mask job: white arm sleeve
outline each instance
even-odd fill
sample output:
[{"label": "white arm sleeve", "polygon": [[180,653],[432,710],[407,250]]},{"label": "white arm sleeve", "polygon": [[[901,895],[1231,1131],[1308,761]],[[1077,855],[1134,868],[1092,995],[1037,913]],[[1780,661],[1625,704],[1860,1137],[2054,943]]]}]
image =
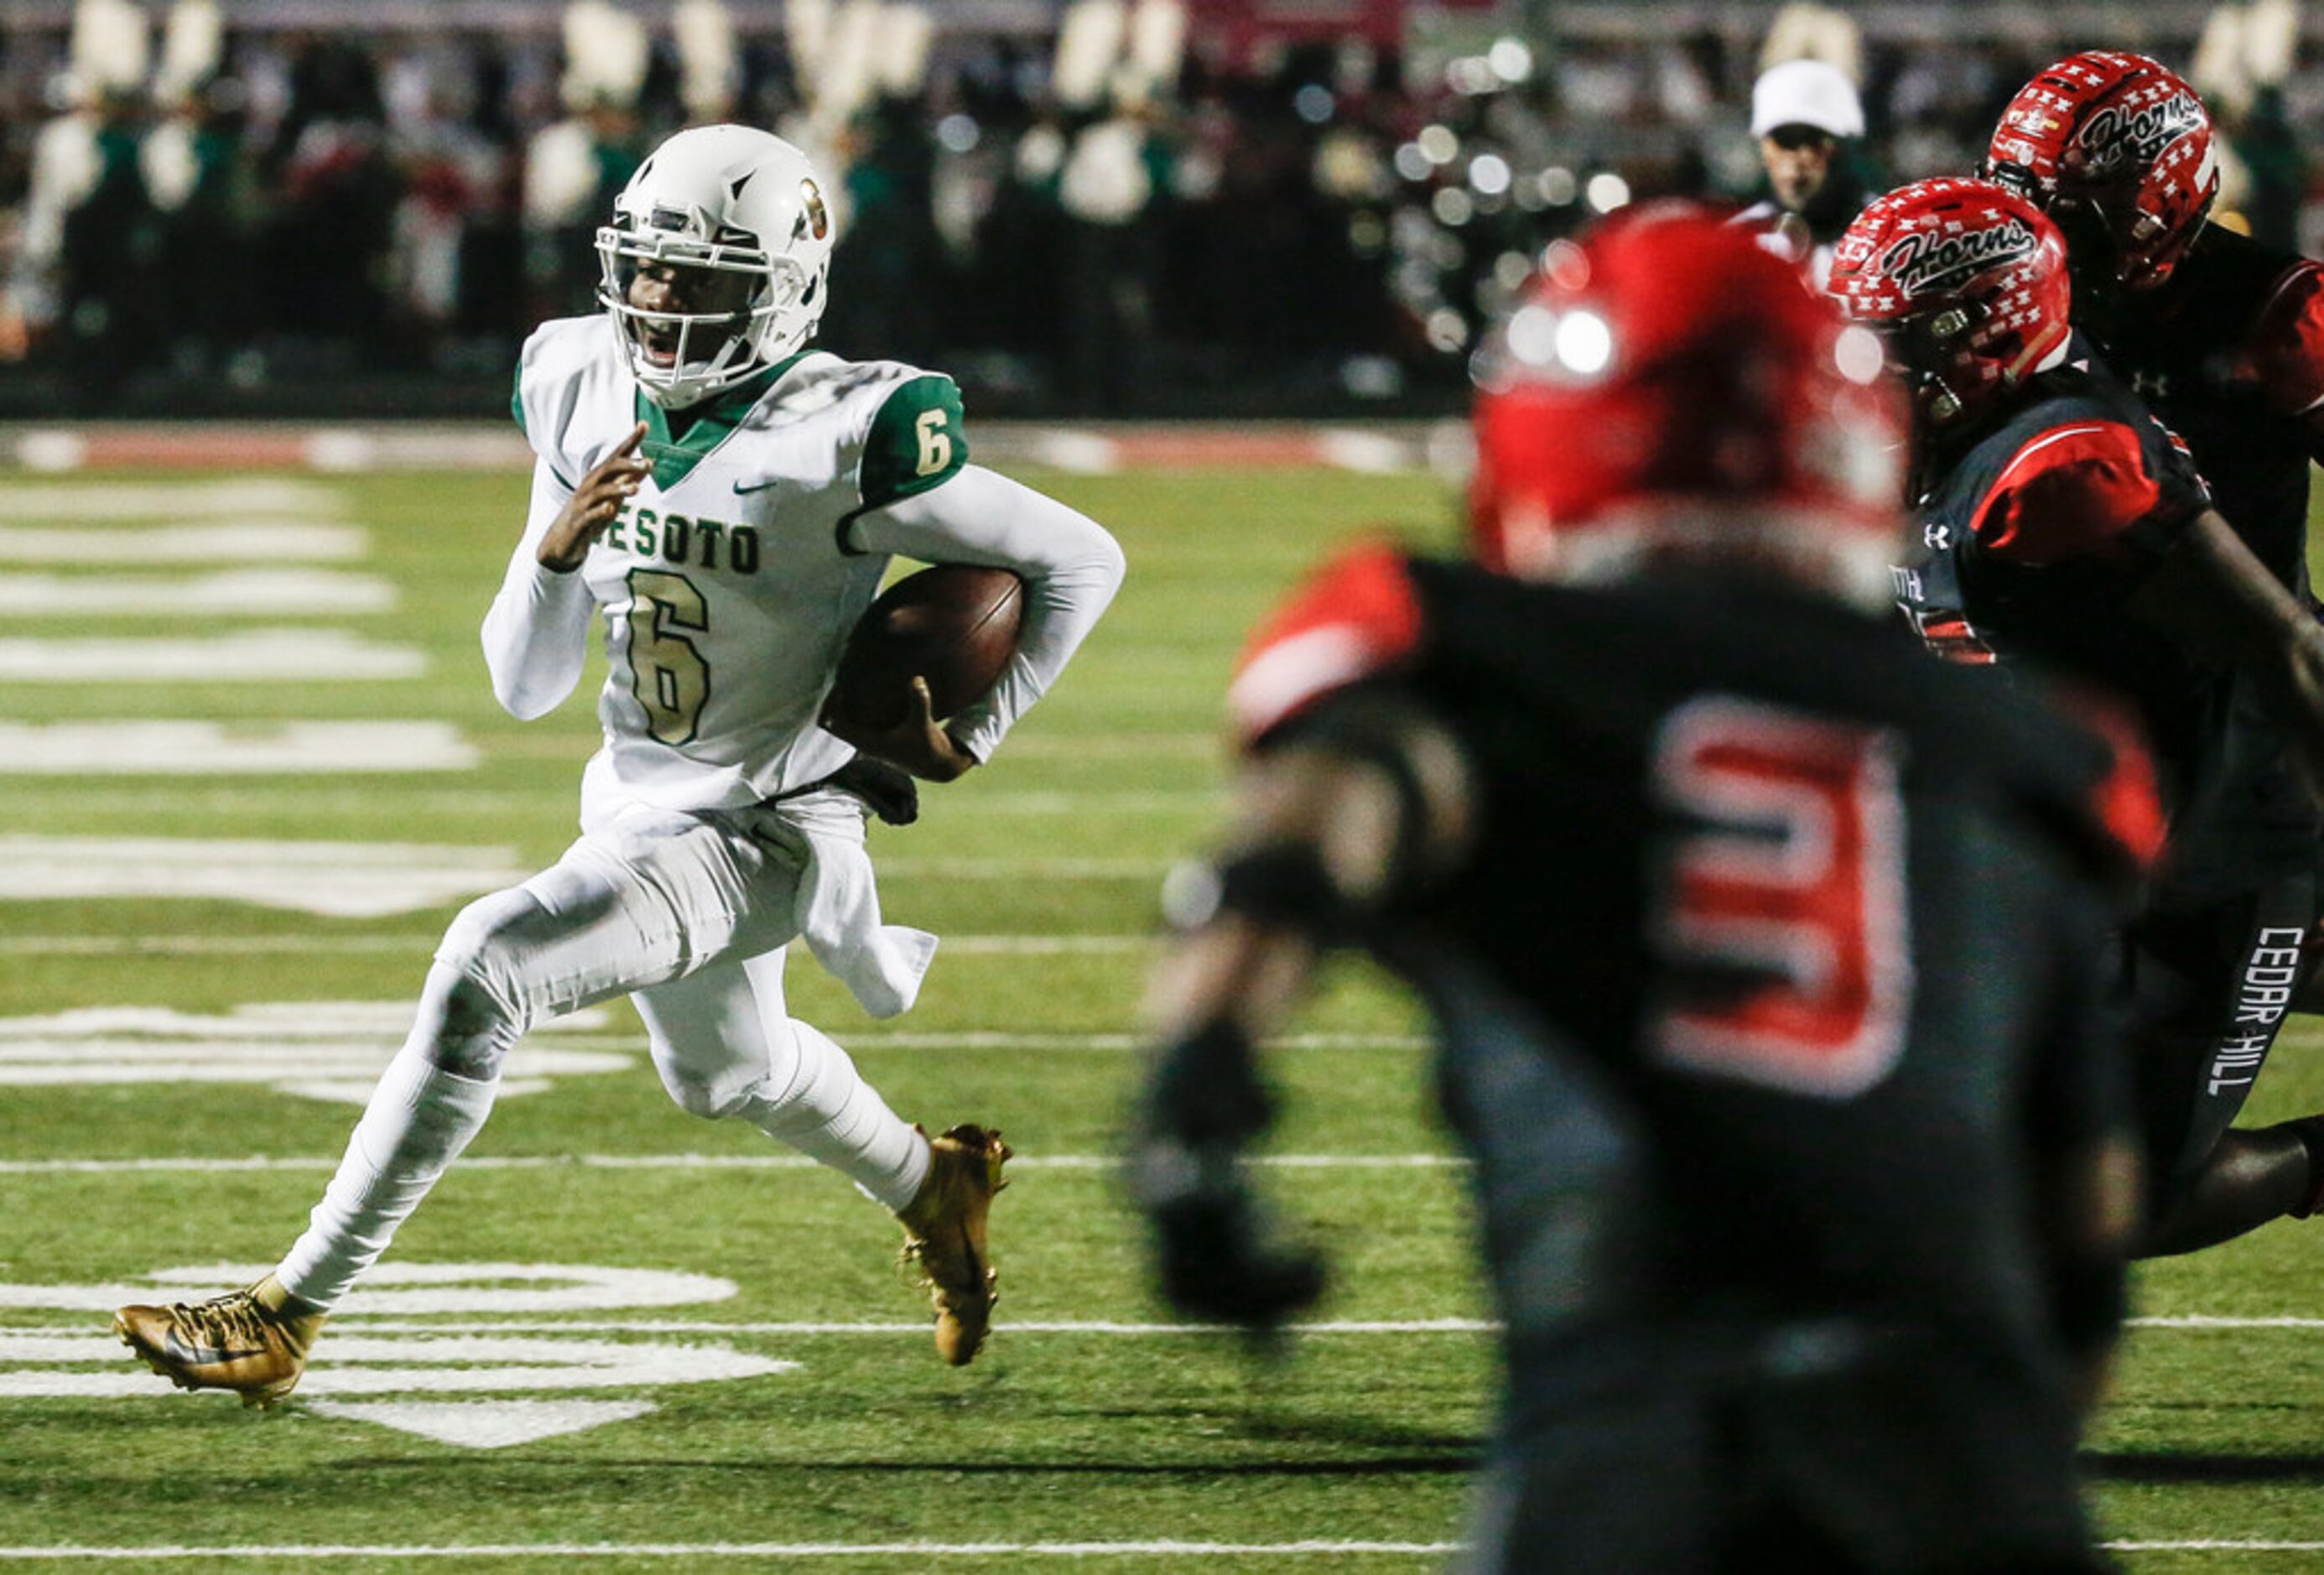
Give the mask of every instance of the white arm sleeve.
[{"label": "white arm sleeve", "polygon": [[1026,582],[1024,617],[1017,652],[991,690],[953,720],[954,741],[982,762],[1021,715],[1046,692],[1114,596],[1126,570],[1122,552],[1108,531],[1080,512],[994,472],[972,464],[937,487],[865,512],[852,526],[850,545],[863,551],[899,555],[932,563],[960,562],[1011,569]]},{"label": "white arm sleeve", "polygon": [[510,561],[502,587],[484,622],[481,637],[495,696],[503,708],[521,720],[531,720],[550,712],[572,692],[585,666],[593,602],[582,572],[558,573],[538,563],[538,546],[572,493],[544,460],[536,463],[526,530]]}]

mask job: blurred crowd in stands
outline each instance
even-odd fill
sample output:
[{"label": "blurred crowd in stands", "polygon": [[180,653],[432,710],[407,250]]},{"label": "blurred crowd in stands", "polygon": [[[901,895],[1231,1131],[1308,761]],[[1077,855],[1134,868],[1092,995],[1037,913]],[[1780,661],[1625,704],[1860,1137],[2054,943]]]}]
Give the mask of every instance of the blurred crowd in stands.
[{"label": "blurred crowd in stands", "polygon": [[1867,134],[1844,150],[1864,188],[1970,167],[1999,107],[2033,69],[2069,46],[2121,43],[2195,69],[2236,154],[2224,207],[2279,243],[2324,245],[2301,136],[2324,125],[2324,62],[2300,58],[2295,15],[2290,41],[2213,37],[1886,39],[1842,14],[1803,5],[1676,38],[1601,25],[1568,34],[1516,29],[1509,8],[1430,14],[1391,38],[1288,32],[1218,49],[1181,0],[1070,0],[1048,32],[961,30],[933,7],[875,0],[796,0],[763,27],[740,1],[682,0],[643,19],[604,0],[579,0],[554,27],[448,32],[415,26],[244,29],[213,0],[81,0],[70,26],[0,25],[1,416],[65,410],[458,409],[510,368],[516,342],[540,318],[591,309],[594,229],[644,148],[678,124],[730,117],[775,129],[809,149],[845,198],[824,339],[848,355],[903,356],[954,370],[984,409],[1101,414],[1391,411],[1458,401],[1469,343],[1533,269],[1543,245],[1598,213],[1655,193],[1765,194],[1748,115],[1751,84],[1766,60],[1806,53],[1833,61],[1860,85]]}]

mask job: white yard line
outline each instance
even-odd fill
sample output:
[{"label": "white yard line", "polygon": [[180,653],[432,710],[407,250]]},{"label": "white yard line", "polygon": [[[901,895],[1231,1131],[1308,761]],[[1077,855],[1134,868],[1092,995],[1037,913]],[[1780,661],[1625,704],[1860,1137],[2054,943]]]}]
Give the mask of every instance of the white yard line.
[{"label": "white yard line", "polygon": [[[1224,788],[1190,787],[1185,788],[1001,791],[951,801],[929,824],[967,824],[986,816],[1044,816],[1070,815],[1093,817],[1139,815],[1211,813],[1224,810],[1231,797]],[[491,813],[514,806],[546,804],[563,810],[574,796],[563,786],[545,791],[535,784],[429,790],[423,808],[451,814]],[[206,793],[198,806],[214,811],[238,805],[261,813],[280,815],[280,795],[254,789],[221,788]],[[256,723],[182,723],[178,725],[232,729],[299,725],[293,721]],[[496,747],[494,753],[503,758],[538,759],[543,756]],[[110,721],[83,724],[92,729],[112,729],[140,724]],[[576,745],[572,752],[576,763],[586,753],[586,745]],[[303,725],[391,725],[385,724],[308,723]]]},{"label": "white yard line", "polygon": [[0,937],[0,955],[42,956],[196,955],[263,955],[281,953],[346,954],[407,952],[432,947],[438,934],[374,935],[343,936],[300,935],[233,936],[193,935],[46,935]]},{"label": "white yard line", "polygon": [[2242,1543],[2222,1538],[2195,1538],[2185,1543],[2147,1543],[2144,1540],[2121,1540],[2117,1543],[2101,1543],[2101,1546],[2116,1554],[2314,1554],[2324,1550],[2324,1543],[2262,1543],[2259,1539]]},{"label": "white yard line", "polygon": [[[70,897],[203,897],[295,907],[338,916],[393,912],[512,884],[531,872],[506,864],[513,855],[503,849],[460,845],[427,848],[426,856],[455,869],[489,869],[494,873],[485,883],[449,889],[435,898],[385,907],[331,905],[284,900],[248,867],[311,870],[330,862],[377,882],[410,865],[415,855],[403,844],[289,841],[0,836],[0,895],[25,900]],[[1014,859],[902,859],[883,861],[880,872],[890,878],[970,881],[1158,880],[1171,864],[1162,858]],[[447,873],[441,868],[414,876],[412,884],[441,883]],[[10,677],[7,640],[0,640],[0,680]]]},{"label": "white yard line", "polygon": [[[331,1561],[360,1558],[444,1559],[623,1558],[807,1560],[830,1559],[1021,1558],[1094,1559],[1140,1557],[1212,1559],[1384,1556],[1442,1558],[1462,1551],[1466,1544],[1452,1542],[1399,1542],[1312,1539],[1276,1543],[1225,1543],[1176,1540],[1033,1543],[704,1543],[400,1544],[391,1543],[174,1544],[131,1546],[74,1544],[0,1547],[0,1560],[119,1562],[275,1560]],[[2121,1540],[2101,1544],[2114,1552],[2312,1552],[2324,1551],[2324,1542],[2252,1539]]]},{"label": "white yard line", "polygon": [[[926,1335],[927,1321],[789,1321],[719,1322],[684,1320],[462,1319],[456,1325],[462,1333],[529,1333],[550,1331],[666,1335]],[[1239,1333],[1238,1326],[1214,1323],[1127,1322],[1112,1320],[998,1320],[994,1328],[1016,1332],[1137,1337]],[[1391,1320],[1322,1320],[1285,1326],[1287,1332],[1314,1335],[1470,1334],[1499,1332],[1499,1321],[1462,1317]],[[2204,1324],[2168,1319],[2131,1321],[2135,1327],[2184,1331],[2195,1327],[2306,1328],[2324,1326],[2322,1320],[2221,1320]],[[367,1317],[359,1312],[339,1314],[337,1320],[368,1334],[444,1332],[446,1323]],[[56,1334],[55,1325],[0,1326],[0,1338]]]},{"label": "white yard line", "polygon": [[[464,1156],[457,1164],[462,1171],[594,1169],[620,1170],[816,1170],[821,1163],[803,1155],[776,1154],[734,1155],[666,1154],[623,1156]],[[231,1157],[137,1157],[113,1159],[0,1160],[0,1174],[218,1174],[249,1172],[329,1172],[337,1168],[338,1156],[247,1156]],[[1326,1155],[1273,1155],[1252,1157],[1248,1164],[1285,1170],[1430,1170],[1464,1168],[1470,1162],[1458,1156],[1417,1154],[1380,1156]],[[1010,1170],[1097,1171],[1112,1169],[1120,1160],[1111,1155],[1028,1155],[1010,1160]]]},{"label": "white yard line", "polygon": [[202,721],[122,720],[99,723],[0,723],[0,776],[161,776],[400,774],[473,769],[479,754],[451,725],[438,722],[307,722],[224,723]]},{"label": "white yard line", "polygon": [[1216,813],[1231,801],[1227,791],[1214,788],[1192,788],[1181,789],[994,792],[969,799],[965,813],[979,815],[1105,815],[1175,813]]},{"label": "white yard line", "polygon": [[29,483],[15,479],[0,497],[0,520],[50,521],[217,517],[240,520],[254,515],[300,512],[333,514],[344,511],[345,496],[337,488],[311,482],[280,478],[244,478],[192,484],[175,481]]},{"label": "white yard line", "polygon": [[42,564],[80,566],[112,566],[150,568],[176,565],[208,566],[228,562],[346,562],[368,557],[371,539],[361,527],[300,519],[233,519],[212,524],[178,523],[151,527],[92,529],[0,526],[0,563]]},{"label": "white yard line", "polygon": [[1173,861],[1166,858],[1110,857],[1052,859],[1000,858],[901,858],[879,859],[877,868],[882,877],[925,877],[966,880],[1064,880],[1145,879],[1159,880],[1171,867]]},{"label": "white yard line", "polygon": [[1222,729],[1186,732],[1167,731],[1078,735],[1040,732],[1012,734],[1003,747],[1007,756],[1013,759],[1084,760],[1134,758],[1158,756],[1224,760],[1230,752]]},{"label": "white yard line", "polygon": [[[1142,1049],[1149,1041],[1142,1036],[1127,1032],[1073,1034],[994,1030],[942,1032],[864,1030],[845,1036],[850,1047],[945,1050],[1003,1050],[1112,1051]],[[1421,1050],[1434,1042],[1420,1036],[1319,1034],[1296,1034],[1271,1037],[1265,1042],[1272,1048],[1296,1050]]]},{"label": "white yard line", "polygon": [[508,849],[471,845],[0,835],[0,898],[25,902],[93,898],[198,898],[245,902],[340,918],[383,918],[512,886],[530,873]]},{"label": "white yard line", "polygon": [[185,618],[199,615],[281,616],[288,612],[306,617],[392,612],[398,597],[392,583],[375,576],[309,568],[253,567],[190,576],[0,575],[0,612],[14,616],[69,618],[154,615]]},{"label": "white yard line", "polygon": [[[241,955],[288,953],[346,954],[423,953],[437,944],[438,931],[421,934],[333,936],[306,934],[243,936],[177,934],[134,935],[65,935],[0,937],[0,955]],[[1156,937],[1142,935],[946,935],[940,937],[940,949],[945,956],[985,955],[1116,954],[1143,953],[1157,944]]]},{"label": "white yard line", "polygon": [[1109,474],[1121,468],[1119,447],[1112,439],[1099,433],[1064,428],[1029,428],[1017,435],[1023,457],[1033,464],[1080,474]]},{"label": "white yard line", "polygon": [[[1385,1556],[1444,1557],[1462,1551],[1466,1544],[1451,1542],[1399,1542],[1314,1539],[1275,1543],[1216,1543],[1172,1540],[1037,1543],[708,1543],[401,1544],[181,1544],[115,1547],[78,1544],[0,1548],[0,1560],[115,1561],[275,1559],[327,1561],[354,1559],[630,1558],[788,1560],[884,1558],[1053,1558],[1075,1560],[1138,1557],[1205,1559]],[[2102,1544],[2110,1552],[2313,1552],[2324,1550],[2324,1542],[2214,1539],[2157,1541],[2126,1539]]]},{"label": "white yard line", "polygon": [[1443,1557],[1461,1550],[1460,1543],[1320,1540],[1259,1543],[1128,1540],[1066,1543],[706,1543],[415,1544],[233,1544],[115,1547],[79,1545],[0,1548],[0,1560],[79,1560],[116,1561],[262,1559],[336,1561],[361,1558],[625,1558],[807,1560],[810,1559],[1046,1558],[1076,1559],[1160,1556],[1198,1558],[1403,1556]]},{"label": "white yard line", "polygon": [[[459,1335],[580,1334],[782,1336],[927,1336],[928,1320],[715,1322],[664,1319],[594,1320],[457,1318],[456,1322],[371,1317],[342,1311],[333,1314],[333,1331],[368,1337],[401,1334]],[[999,1318],[992,1327],[1010,1333],[1135,1337],[1213,1336],[1248,1332],[1231,1324],[1076,1320],[1020,1321]],[[1498,1332],[1499,1322],[1469,1317],[1409,1320],[1334,1320],[1285,1325],[1285,1332],[1304,1335],[1474,1335]],[[0,1340],[63,1340],[76,1352],[84,1345],[113,1349],[118,1341],[108,1331],[78,1334],[54,1324],[0,1326]],[[66,1361],[74,1358],[51,1353],[16,1359]],[[135,1294],[157,1297],[169,1292],[151,1288]]]},{"label": "white yard line", "polygon": [[939,951],[947,955],[1001,955],[1108,954],[1149,951],[1159,937],[1139,935],[988,935],[939,936]]},{"label": "white yard line", "polygon": [[163,639],[0,639],[0,678],[14,683],[74,685],[123,682],[169,684],[302,684],[327,680],[389,680],[420,677],[427,669],[427,658],[419,649],[369,640],[337,629],[285,628],[247,630],[214,637]]}]

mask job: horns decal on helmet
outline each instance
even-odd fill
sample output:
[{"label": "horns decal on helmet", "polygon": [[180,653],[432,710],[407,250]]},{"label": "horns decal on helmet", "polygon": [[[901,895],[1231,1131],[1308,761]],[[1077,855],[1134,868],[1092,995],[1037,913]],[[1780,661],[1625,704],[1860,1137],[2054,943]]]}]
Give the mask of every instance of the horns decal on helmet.
[{"label": "horns decal on helmet", "polygon": [[1923,232],[1907,235],[1887,250],[1878,266],[1908,297],[1955,290],[1987,267],[2031,256],[2040,244],[2032,227],[2012,215],[1997,227],[1942,237]]},{"label": "horns decal on helmet", "polygon": [[2124,106],[2105,106],[2093,114],[2075,139],[2095,170],[2124,163],[2149,164],[2157,161],[2171,144],[2209,126],[2208,116],[2191,93],[2177,92],[2162,103],[2134,111]]}]

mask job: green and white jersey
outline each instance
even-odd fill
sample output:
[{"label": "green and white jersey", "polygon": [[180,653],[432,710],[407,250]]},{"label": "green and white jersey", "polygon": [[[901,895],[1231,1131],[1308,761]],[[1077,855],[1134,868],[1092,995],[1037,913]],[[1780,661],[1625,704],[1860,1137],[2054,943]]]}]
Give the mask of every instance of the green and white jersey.
[{"label": "green and white jersey", "polygon": [[[590,766],[584,803],[640,799],[676,809],[736,808],[827,777],[853,752],[815,724],[845,638],[879,588],[890,555],[850,536],[859,516],[951,483],[969,458],[958,392],[951,379],[894,362],[852,363],[825,352],[803,351],[710,403],[674,435],[667,412],[640,395],[604,317],[549,321],[522,348],[513,409],[538,457],[530,520],[485,631],[487,652],[503,700],[520,714],[538,714],[573,686],[590,606],[602,613],[610,671],[598,704],[605,746]],[[537,545],[577,484],[644,419],[650,428],[641,451],[654,473],[591,549],[576,576],[539,568]]]}]

